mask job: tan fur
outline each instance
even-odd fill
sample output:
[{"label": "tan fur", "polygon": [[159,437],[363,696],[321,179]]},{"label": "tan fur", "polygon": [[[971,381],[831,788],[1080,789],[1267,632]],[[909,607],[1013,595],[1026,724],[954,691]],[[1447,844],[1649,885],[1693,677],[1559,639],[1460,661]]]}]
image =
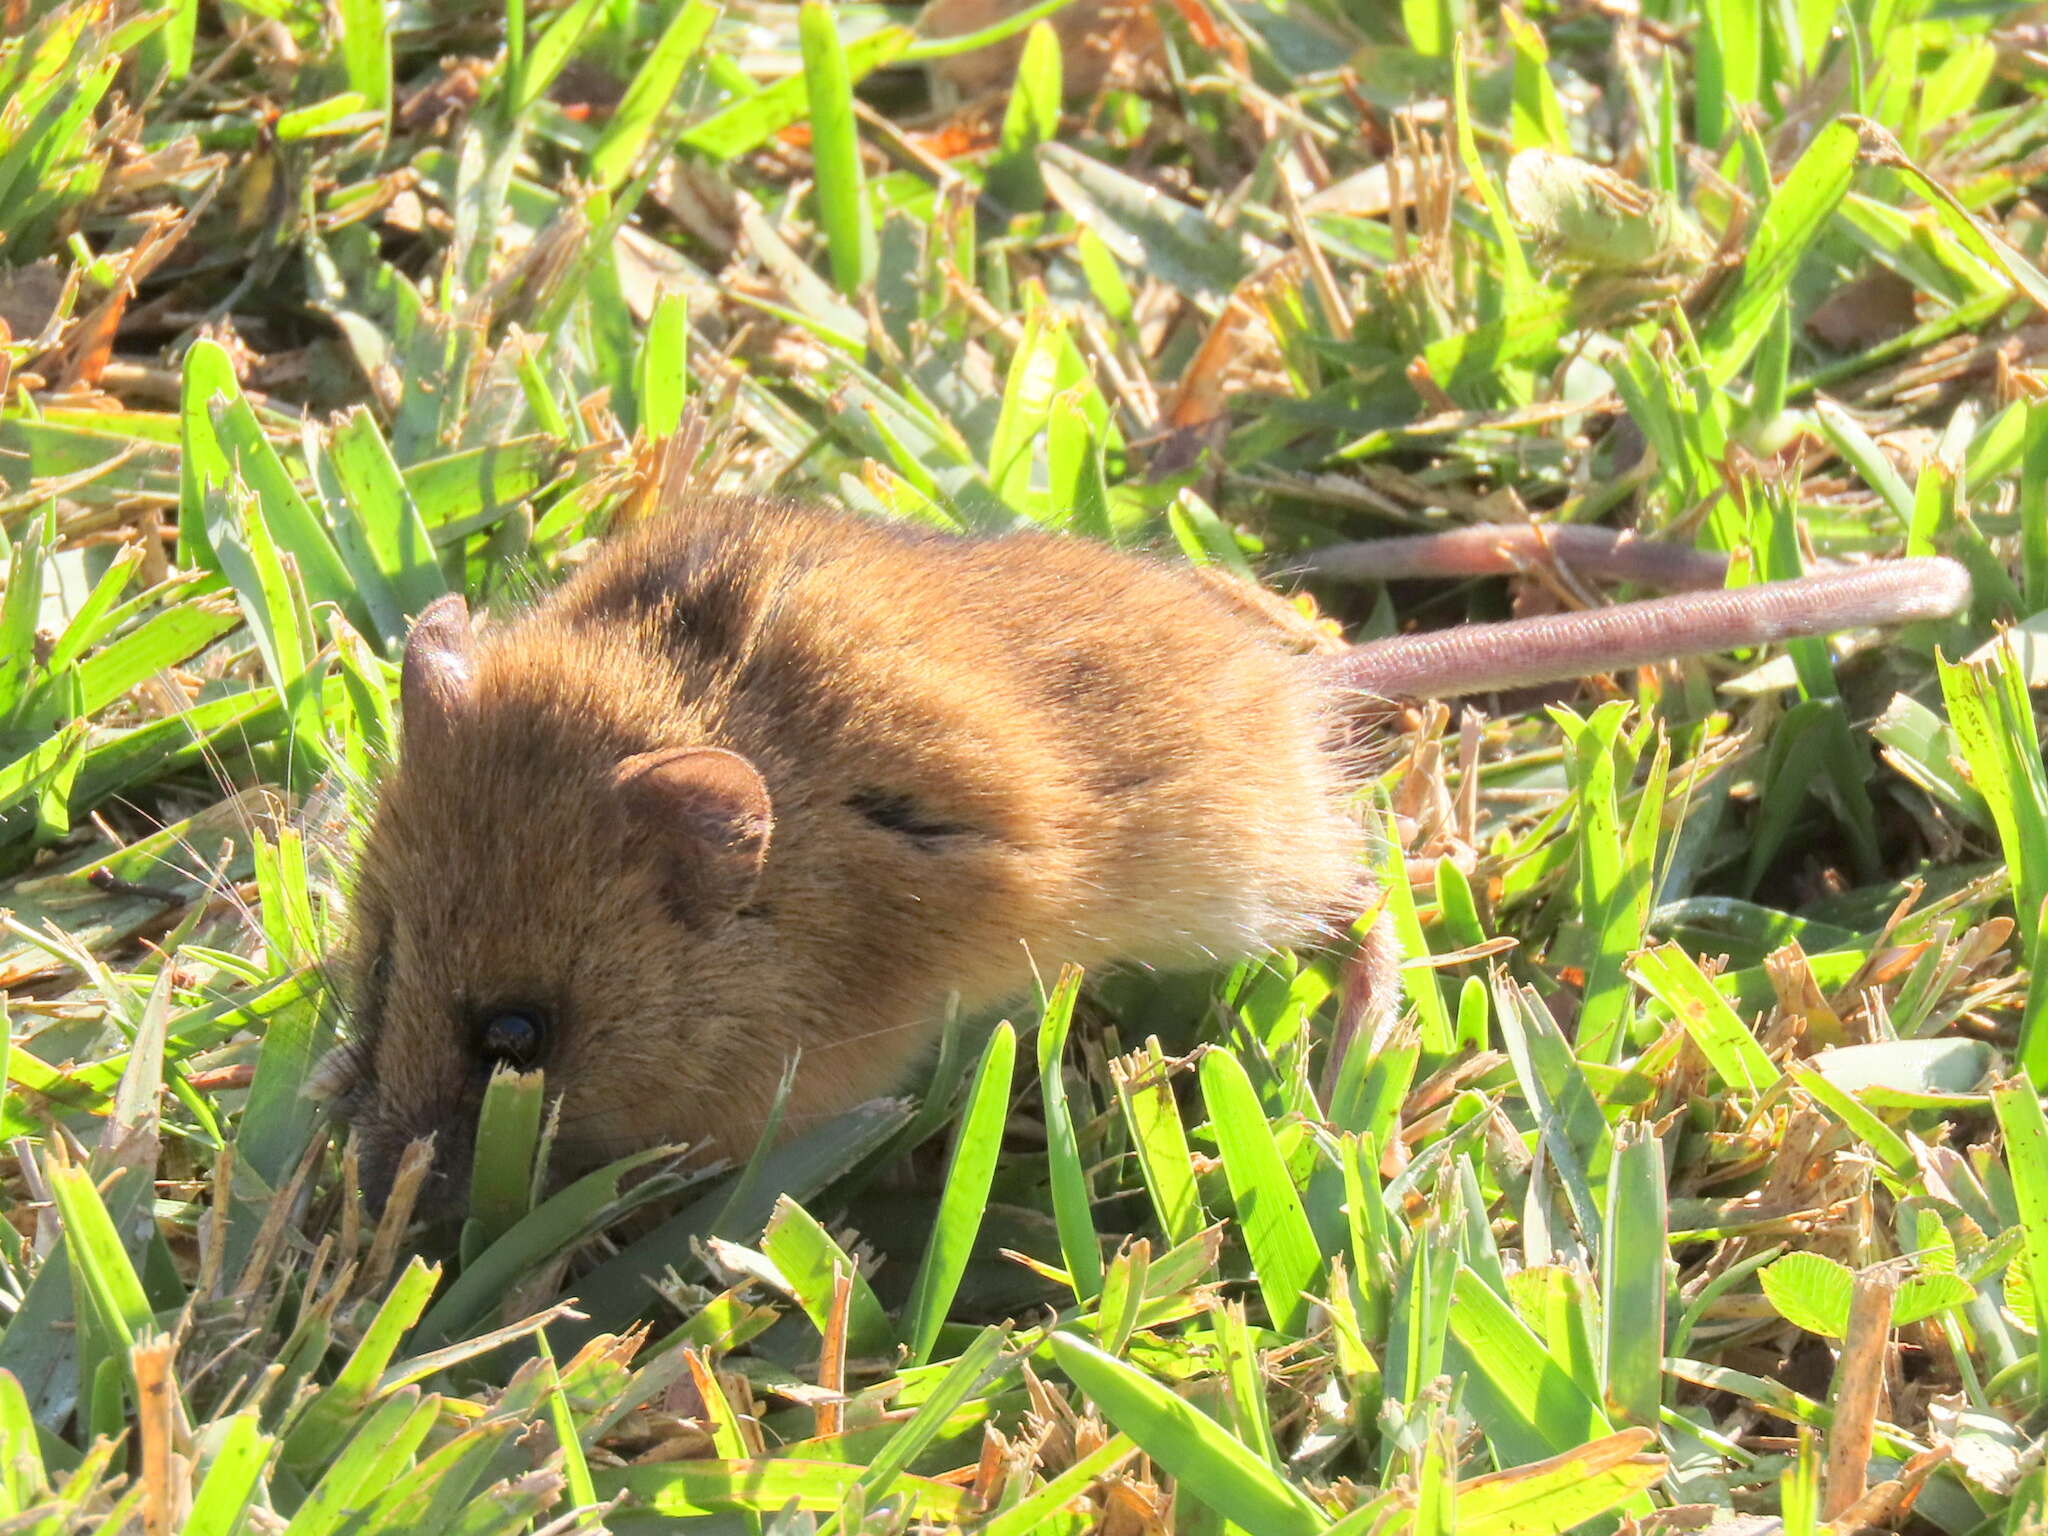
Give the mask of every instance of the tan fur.
[{"label": "tan fur", "polygon": [[[899,1086],[953,990],[973,1007],[1021,994],[1059,963],[1185,965],[1310,937],[1359,910],[1363,853],[1326,692],[1269,621],[1181,568],[1038,534],[966,541],[794,506],[712,497],[631,530],[532,614],[475,640],[465,707],[436,706],[434,729],[412,727],[381,793],[355,892],[363,1080],[351,1097],[375,1188],[408,1138],[436,1129],[460,1178],[483,1078],[465,1018],[494,1004],[545,1003],[561,1015],[547,1082],[563,1099],[563,1154],[573,1165],[658,1141],[686,1140],[744,1156],[759,1131],[786,1059],[802,1050],[792,1115],[821,1117]],[[638,754],[708,745],[741,754],[766,782],[774,830],[751,897],[722,920],[684,924],[663,897],[665,847],[614,788],[621,762]]]}]

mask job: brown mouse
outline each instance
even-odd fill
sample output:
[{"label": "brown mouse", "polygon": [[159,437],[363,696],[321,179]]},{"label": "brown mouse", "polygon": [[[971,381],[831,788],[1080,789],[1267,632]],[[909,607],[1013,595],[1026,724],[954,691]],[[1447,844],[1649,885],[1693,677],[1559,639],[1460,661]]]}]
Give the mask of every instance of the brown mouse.
[{"label": "brown mouse", "polygon": [[403,662],[401,755],[382,783],[355,882],[344,1109],[360,1134],[366,1191],[381,1203],[405,1144],[433,1132],[440,1151],[422,1208],[460,1205],[481,1094],[494,1062],[541,1068],[562,1105],[557,1164],[576,1169],[661,1141],[745,1156],[759,1134],[788,1059],[802,1051],[788,1121],[799,1126],[900,1086],[953,993],[968,1007],[1004,1002],[1062,963],[1183,967],[1339,936],[1368,900],[1355,718],[1369,699],[1469,692],[1769,638],[1952,613],[1968,598],[1968,577],[1948,560],[1902,561],[1731,594],[1719,591],[1305,655],[1246,592],[1186,568],[1044,533],[969,540],[797,505],[708,496],[629,529],[527,616],[476,635],[459,597],[433,603],[412,628]]}]

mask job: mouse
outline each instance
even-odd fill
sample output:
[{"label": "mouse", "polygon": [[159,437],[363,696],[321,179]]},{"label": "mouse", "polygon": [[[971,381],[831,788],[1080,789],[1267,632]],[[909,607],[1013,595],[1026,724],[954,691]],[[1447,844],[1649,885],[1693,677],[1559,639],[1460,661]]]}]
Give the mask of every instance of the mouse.
[{"label": "mouse", "polygon": [[[1968,574],[1946,558],[1894,560],[1733,591],[1701,589],[1615,606],[1340,646],[1307,644],[1266,589],[1205,569],[1045,531],[968,537],[800,503],[704,493],[627,527],[525,614],[479,627],[458,595],[434,601],[410,625],[400,669],[400,738],[357,851],[342,974],[348,1032],[323,1078],[358,1139],[364,1196],[381,1208],[407,1144],[431,1136],[438,1148],[416,1211],[459,1213],[483,1094],[493,1068],[540,1069],[560,1111],[553,1166],[565,1175],[656,1144],[745,1158],[766,1126],[788,1063],[798,1063],[781,1124],[795,1130],[902,1087],[949,1007],[1001,1006],[1062,965],[1185,968],[1342,940],[1372,899],[1360,795],[1388,701],[1485,692],[1787,637],[1951,615],[1969,600]],[[1510,570],[1551,547],[1514,531],[1436,546],[1436,571]],[[1682,585],[1703,571],[1625,535],[1604,534],[1577,552],[1625,572],[1638,554]]]}]

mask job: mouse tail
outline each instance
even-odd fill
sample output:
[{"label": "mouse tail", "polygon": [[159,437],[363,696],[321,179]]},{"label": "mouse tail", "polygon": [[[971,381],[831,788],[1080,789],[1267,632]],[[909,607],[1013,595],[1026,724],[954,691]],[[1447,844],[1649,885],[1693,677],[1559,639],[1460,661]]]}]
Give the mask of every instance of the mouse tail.
[{"label": "mouse tail", "polygon": [[1972,587],[1966,569],[1950,559],[1933,557],[1899,560],[1729,590],[1697,591],[1588,611],[1461,627],[1373,641],[1315,663],[1331,685],[1384,698],[1449,697],[1550,683],[1673,659],[1858,628],[1949,617],[1968,604]]}]

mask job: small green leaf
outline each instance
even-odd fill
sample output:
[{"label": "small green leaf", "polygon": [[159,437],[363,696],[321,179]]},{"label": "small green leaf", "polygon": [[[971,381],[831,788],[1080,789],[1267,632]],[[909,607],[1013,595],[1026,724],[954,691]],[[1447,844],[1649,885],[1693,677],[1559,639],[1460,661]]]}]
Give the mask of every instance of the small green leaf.
[{"label": "small green leaf", "polygon": [[1824,1337],[1841,1338],[1846,1335],[1854,1278],[1848,1267],[1820,1253],[1797,1252],[1784,1255],[1758,1273],[1765,1296],[1777,1311],[1796,1326]]}]

